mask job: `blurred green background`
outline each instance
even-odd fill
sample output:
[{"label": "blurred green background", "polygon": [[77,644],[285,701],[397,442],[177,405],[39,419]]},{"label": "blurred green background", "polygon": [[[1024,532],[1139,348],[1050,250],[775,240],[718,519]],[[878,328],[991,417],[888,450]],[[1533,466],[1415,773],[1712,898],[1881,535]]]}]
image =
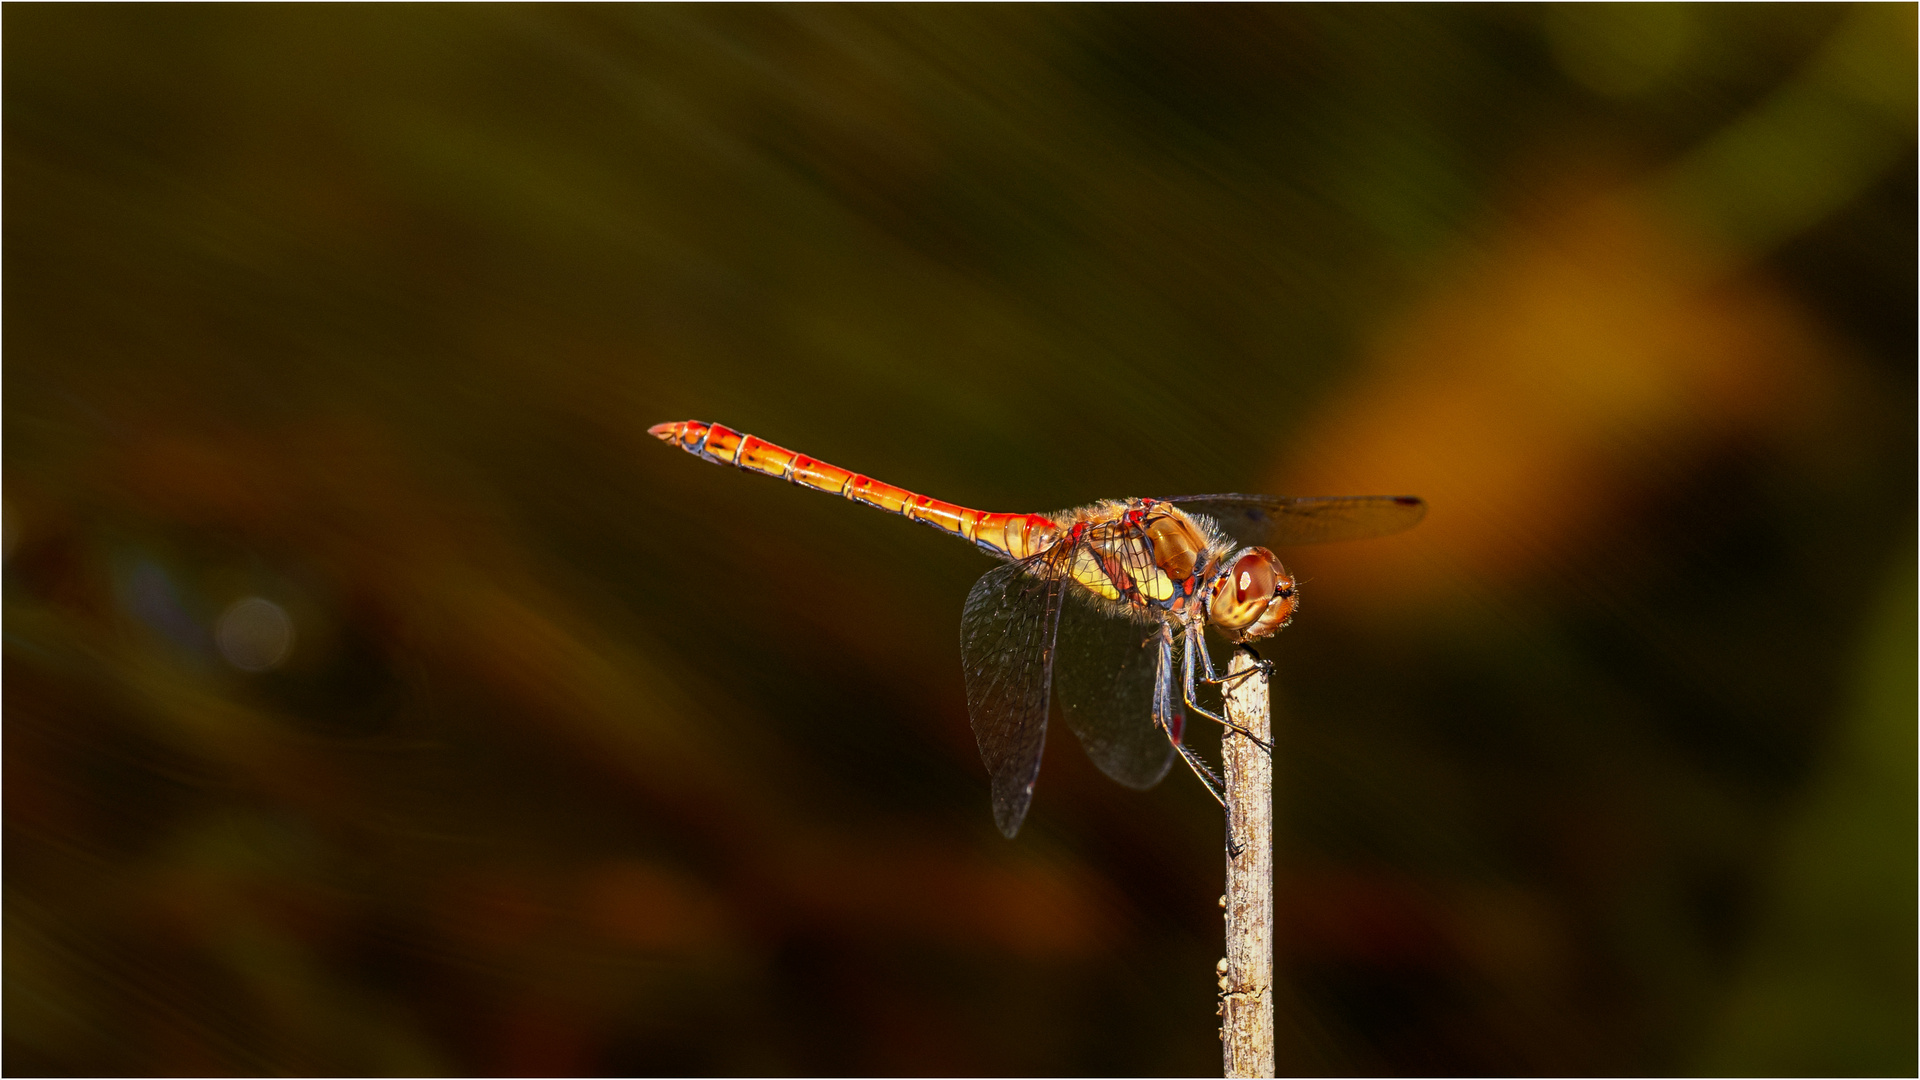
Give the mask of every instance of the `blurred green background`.
[{"label": "blurred green background", "polygon": [[1279,1034],[1282,1073],[1914,1073],[1916,1068],[1915,7],[1911,6],[19,6],[4,12],[5,1069],[12,1074],[1215,1074],[1221,819],[1187,776],[1140,795],[1105,781],[1057,724],[1031,818],[1016,842],[998,836],[964,709],[956,632],[962,599],[987,561],[961,543],[843,502],[699,463],[645,437],[658,420],[715,420],[917,491],[990,510],[1045,511],[1102,497],[1223,491],[1423,494],[1432,515],[1405,537],[1280,554],[1304,580],[1302,615],[1277,639]]}]

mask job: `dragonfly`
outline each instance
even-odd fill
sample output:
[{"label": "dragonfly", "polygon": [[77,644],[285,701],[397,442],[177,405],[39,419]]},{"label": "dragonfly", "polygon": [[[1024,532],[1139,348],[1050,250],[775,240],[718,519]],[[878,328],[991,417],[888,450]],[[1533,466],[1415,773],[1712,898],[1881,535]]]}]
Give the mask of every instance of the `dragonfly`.
[{"label": "dragonfly", "polygon": [[1205,647],[1208,627],[1242,647],[1282,630],[1299,607],[1299,584],[1268,547],[1373,538],[1411,529],[1427,512],[1423,500],[1410,496],[1298,497],[1234,494],[1112,499],[1053,513],[988,513],[929,498],[718,425],[692,420],[653,425],[648,433],[701,459],[781,479],[901,516],[964,539],[1001,561],[972,587],[961,616],[961,650],[969,719],[989,775],[994,819],[1007,838],[1015,837],[1027,814],[1037,782],[1053,695],[1057,689],[1064,718],[1097,768],[1117,782],[1140,791],[1158,784],[1178,757],[1224,807],[1223,785],[1213,768],[1186,743],[1188,712],[1273,749],[1239,724],[1200,703],[1199,685],[1221,686],[1270,667],[1266,661],[1223,679]]}]

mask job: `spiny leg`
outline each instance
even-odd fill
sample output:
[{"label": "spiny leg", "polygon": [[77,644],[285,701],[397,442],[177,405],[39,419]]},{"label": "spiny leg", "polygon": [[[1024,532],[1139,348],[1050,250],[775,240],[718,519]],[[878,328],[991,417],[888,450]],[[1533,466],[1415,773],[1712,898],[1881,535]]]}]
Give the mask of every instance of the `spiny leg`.
[{"label": "spiny leg", "polygon": [[1199,715],[1221,726],[1228,731],[1249,739],[1270,755],[1274,752],[1271,745],[1243,726],[1226,719],[1199,705],[1193,701],[1190,690],[1186,702],[1187,707]]},{"label": "spiny leg", "polygon": [[1232,673],[1224,677],[1220,677],[1202,640],[1200,644],[1200,656],[1204,675],[1201,681],[1211,685],[1225,686],[1243,679],[1257,671],[1267,678],[1271,678],[1274,668],[1272,661],[1265,659],[1250,645],[1243,642],[1237,645],[1238,649],[1247,653],[1255,662],[1255,666],[1238,673]]},{"label": "spiny leg", "polygon": [[1239,672],[1234,672],[1222,677],[1217,677],[1209,655],[1202,644],[1201,653],[1207,675],[1199,681],[1222,687],[1223,694],[1230,688],[1248,677],[1258,673],[1264,681],[1270,682],[1274,671],[1274,663],[1264,658],[1250,645],[1243,642],[1236,645],[1237,649],[1246,653],[1253,661],[1253,665]]},{"label": "spiny leg", "polygon": [[1176,741],[1173,745],[1190,768],[1227,815],[1229,828],[1226,840],[1228,858],[1237,859],[1242,850],[1234,840],[1231,831],[1231,814],[1223,795],[1223,783],[1197,754],[1182,743]]},{"label": "spiny leg", "polygon": [[1207,763],[1190,748],[1181,743],[1175,742],[1175,748],[1209,793],[1224,809],[1226,805],[1223,789],[1224,784]]},{"label": "spiny leg", "polygon": [[[1251,740],[1270,756],[1274,753],[1272,745],[1244,727],[1208,710],[1197,703],[1197,691],[1194,667],[1194,653],[1199,653],[1208,670],[1212,670],[1211,662],[1206,653],[1204,642],[1196,628],[1190,625],[1183,636],[1182,675],[1184,697],[1187,707],[1203,717],[1220,725],[1227,730]],[[1220,683],[1224,680],[1208,679],[1213,683]]]},{"label": "spiny leg", "polygon": [[[1170,629],[1163,627],[1156,644],[1155,675],[1153,698],[1153,721],[1207,791],[1225,811],[1224,785],[1218,776],[1184,741],[1185,717],[1175,696],[1172,654],[1174,643]],[[1237,859],[1240,852],[1229,831],[1227,845],[1229,856]]]},{"label": "spiny leg", "polygon": [[1271,678],[1273,666],[1271,661],[1261,659],[1253,666],[1236,673],[1231,673],[1221,678],[1202,677],[1197,681],[1210,685],[1217,685],[1224,688],[1232,686],[1250,676],[1257,674]]},{"label": "spiny leg", "polygon": [[[1173,746],[1207,791],[1230,817],[1230,813],[1224,795],[1224,783],[1198,754],[1178,739],[1173,739]],[[1229,858],[1238,858],[1241,848],[1234,842],[1230,829],[1226,840]]]}]

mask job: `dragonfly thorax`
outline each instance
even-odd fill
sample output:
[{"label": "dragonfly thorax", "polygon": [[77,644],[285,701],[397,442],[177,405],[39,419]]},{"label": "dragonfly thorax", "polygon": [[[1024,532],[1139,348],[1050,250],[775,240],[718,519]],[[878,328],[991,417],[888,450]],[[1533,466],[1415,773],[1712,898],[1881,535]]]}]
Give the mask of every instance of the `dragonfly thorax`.
[{"label": "dragonfly thorax", "polygon": [[1155,565],[1175,582],[1184,582],[1192,577],[1210,546],[1209,540],[1188,516],[1172,508],[1165,508],[1164,512],[1147,515],[1144,535],[1152,547]]},{"label": "dragonfly thorax", "polygon": [[1087,593],[1134,618],[1200,622],[1206,618],[1206,586],[1217,573],[1218,565],[1233,552],[1232,544],[1209,519],[1186,514],[1175,506],[1152,499],[1110,501],[1054,515],[1060,527],[1058,546],[1049,562]]}]

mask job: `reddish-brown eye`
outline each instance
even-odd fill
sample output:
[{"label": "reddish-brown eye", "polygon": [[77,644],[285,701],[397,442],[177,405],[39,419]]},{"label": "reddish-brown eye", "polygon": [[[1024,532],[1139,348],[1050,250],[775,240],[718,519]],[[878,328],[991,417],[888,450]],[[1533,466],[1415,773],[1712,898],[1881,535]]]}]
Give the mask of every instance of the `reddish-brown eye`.
[{"label": "reddish-brown eye", "polygon": [[1273,596],[1275,579],[1273,562],[1270,556],[1258,551],[1244,556],[1235,563],[1232,572],[1236,601],[1243,604],[1254,601],[1263,601]]},{"label": "reddish-brown eye", "polygon": [[1236,639],[1260,620],[1267,610],[1274,593],[1276,564],[1271,553],[1259,548],[1243,549],[1238,558],[1217,572],[1209,584],[1208,618],[1212,623]]},{"label": "reddish-brown eye", "polygon": [[1230,564],[1215,572],[1208,580],[1208,618],[1211,623],[1235,641],[1248,641],[1268,636],[1285,626],[1298,605],[1297,586],[1282,564],[1265,548],[1245,548]]}]

